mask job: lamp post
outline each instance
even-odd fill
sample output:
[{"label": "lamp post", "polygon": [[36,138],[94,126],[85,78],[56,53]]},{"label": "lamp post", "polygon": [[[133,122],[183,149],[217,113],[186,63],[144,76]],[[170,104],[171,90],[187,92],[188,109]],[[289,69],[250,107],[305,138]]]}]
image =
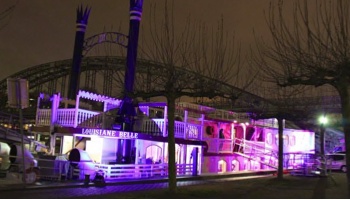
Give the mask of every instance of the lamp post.
[{"label": "lamp post", "polygon": [[321,176],[326,176],[327,174],[327,166],[326,161],[327,161],[325,157],[325,126],[328,122],[328,120],[326,116],[324,115],[320,117],[319,116],[320,129],[320,145],[321,163]]}]

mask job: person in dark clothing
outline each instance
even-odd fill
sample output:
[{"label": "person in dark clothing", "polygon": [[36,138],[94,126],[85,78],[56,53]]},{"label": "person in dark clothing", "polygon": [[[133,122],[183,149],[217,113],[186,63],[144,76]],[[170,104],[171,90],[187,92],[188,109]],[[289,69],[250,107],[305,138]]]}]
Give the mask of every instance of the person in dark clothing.
[{"label": "person in dark clothing", "polygon": [[[219,138],[221,139],[225,139],[223,131],[223,129],[220,129],[219,132]],[[223,141],[219,141],[220,146],[219,147],[219,151],[222,151],[223,149]]]},{"label": "person in dark clothing", "polygon": [[223,129],[220,129],[219,132],[219,138],[221,139],[225,139],[223,131]]}]

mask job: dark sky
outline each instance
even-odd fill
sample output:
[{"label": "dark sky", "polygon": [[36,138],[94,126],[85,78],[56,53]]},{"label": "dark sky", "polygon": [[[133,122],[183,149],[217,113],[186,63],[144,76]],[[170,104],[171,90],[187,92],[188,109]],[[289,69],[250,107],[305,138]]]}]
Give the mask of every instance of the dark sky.
[{"label": "dark sky", "polygon": [[[128,34],[129,12],[129,0],[62,0],[58,1],[50,0],[0,0],[0,10],[3,10],[17,2],[16,6],[10,17],[3,20],[0,24],[9,23],[0,32],[0,80],[18,71],[34,66],[58,60],[68,59],[72,58],[75,33],[75,25],[76,9],[81,3],[92,7],[86,34],[85,38],[104,31],[118,31],[118,27],[122,28],[120,32]],[[231,34],[235,34],[237,39],[242,43],[243,49],[254,42],[252,32],[253,28],[261,35],[267,34],[263,11],[267,10],[270,0],[175,0],[174,14],[175,13],[176,26],[180,28],[181,24],[189,14],[191,19],[204,21],[208,26],[216,26],[222,14],[224,18],[225,29]],[[157,5],[157,9],[162,10],[164,1],[158,0],[144,0],[142,26],[148,26],[150,5]]]}]

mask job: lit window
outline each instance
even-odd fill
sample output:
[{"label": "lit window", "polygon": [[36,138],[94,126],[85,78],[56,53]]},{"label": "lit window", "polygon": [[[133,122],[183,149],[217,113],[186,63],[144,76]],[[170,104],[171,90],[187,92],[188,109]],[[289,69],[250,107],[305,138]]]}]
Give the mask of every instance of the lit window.
[{"label": "lit window", "polygon": [[294,146],[296,143],[296,139],[294,135],[290,136],[289,144],[290,146]]},{"label": "lit window", "polygon": [[221,173],[227,172],[226,171],[226,161],[222,160],[221,159],[218,163],[218,172]]},{"label": "lit window", "polygon": [[237,160],[232,160],[231,167],[231,171],[239,171],[239,161]]},{"label": "lit window", "polygon": [[284,146],[288,146],[289,144],[289,136],[287,135],[285,136],[283,136],[283,140],[284,138],[283,144]]},{"label": "lit window", "polygon": [[272,145],[272,134],[271,133],[267,133],[266,143],[269,145]]},{"label": "lit window", "polygon": [[146,148],[146,159],[152,160],[153,163],[156,162],[161,159],[161,149],[162,151],[161,147],[155,145],[151,145]]}]

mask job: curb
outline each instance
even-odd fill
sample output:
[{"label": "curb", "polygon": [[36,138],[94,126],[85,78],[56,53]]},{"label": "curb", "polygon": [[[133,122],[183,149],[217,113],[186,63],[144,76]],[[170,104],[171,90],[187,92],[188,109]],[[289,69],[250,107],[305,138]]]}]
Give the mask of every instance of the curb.
[{"label": "curb", "polygon": [[[106,182],[103,186],[101,185],[90,182],[91,183],[86,184],[83,182],[67,182],[63,183],[58,181],[57,184],[43,185],[29,185],[25,186],[22,184],[18,184],[10,185],[0,189],[0,191],[5,191],[28,190],[35,190],[55,188],[71,188],[86,187],[84,188],[91,187],[100,187],[120,185],[140,184],[157,183],[161,183],[168,182],[168,177],[163,178],[149,179],[126,180]],[[210,174],[194,176],[182,177],[178,177],[177,180],[179,182],[188,181],[203,180],[207,180],[225,178],[242,177],[246,177],[260,175],[271,175],[277,172],[275,170],[265,170],[267,171],[249,172],[236,173],[214,174]]]}]

